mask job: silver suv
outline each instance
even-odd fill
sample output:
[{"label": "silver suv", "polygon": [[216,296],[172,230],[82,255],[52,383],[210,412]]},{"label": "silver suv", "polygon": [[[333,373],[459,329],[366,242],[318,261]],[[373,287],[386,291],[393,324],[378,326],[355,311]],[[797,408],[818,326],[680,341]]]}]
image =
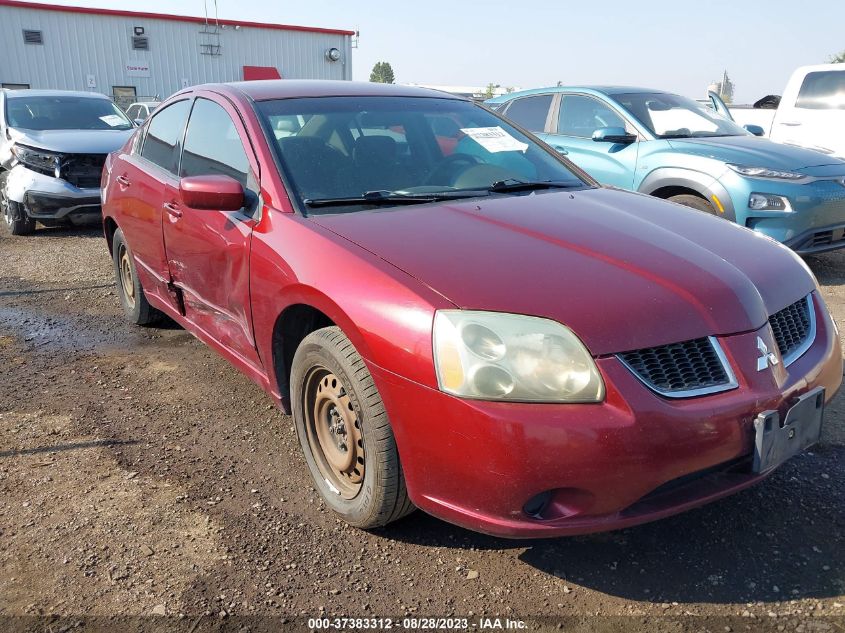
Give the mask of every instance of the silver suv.
[{"label": "silver suv", "polygon": [[38,222],[46,226],[95,222],[101,218],[100,177],[107,154],[120,148],[132,133],[133,123],[106,95],[84,92],[31,90],[0,91],[0,203],[6,222],[13,236],[31,233]]}]

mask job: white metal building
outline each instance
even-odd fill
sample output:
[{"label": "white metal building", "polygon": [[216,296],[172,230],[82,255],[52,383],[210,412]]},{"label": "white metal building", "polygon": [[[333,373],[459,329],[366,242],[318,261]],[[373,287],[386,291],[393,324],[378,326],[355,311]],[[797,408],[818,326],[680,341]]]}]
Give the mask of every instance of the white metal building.
[{"label": "white metal building", "polygon": [[202,83],[274,78],[352,79],[351,55],[353,31],[180,16],[127,11],[58,6],[11,0],[0,0],[0,84],[7,88],[30,88],[89,90],[112,95],[123,104],[145,97],[165,97],[184,87]]}]

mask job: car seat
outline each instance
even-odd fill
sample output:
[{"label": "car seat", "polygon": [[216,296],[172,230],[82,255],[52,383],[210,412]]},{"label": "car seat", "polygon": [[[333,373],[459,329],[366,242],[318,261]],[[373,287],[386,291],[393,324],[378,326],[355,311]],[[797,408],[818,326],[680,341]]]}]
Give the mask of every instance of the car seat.
[{"label": "car seat", "polygon": [[356,195],[360,193],[352,189],[352,183],[349,159],[317,137],[307,136],[290,136],[278,140],[282,158],[296,186],[305,198],[326,198]]}]

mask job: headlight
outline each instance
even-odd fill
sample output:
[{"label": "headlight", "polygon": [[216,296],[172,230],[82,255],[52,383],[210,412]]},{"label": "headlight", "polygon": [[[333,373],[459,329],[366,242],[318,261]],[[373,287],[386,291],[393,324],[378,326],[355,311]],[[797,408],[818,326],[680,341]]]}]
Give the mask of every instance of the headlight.
[{"label": "headlight", "polygon": [[807,177],[803,174],[790,171],[776,170],[760,167],[753,167],[731,164],[726,164],[728,168],[741,175],[754,178],[784,180],[800,180]]},{"label": "headlight", "polygon": [[59,178],[61,177],[61,169],[62,157],[61,155],[39,150],[22,145],[16,144],[10,149],[19,162],[30,168],[41,173]]},{"label": "headlight", "polygon": [[766,210],[773,211],[792,212],[793,210],[789,201],[786,197],[774,194],[756,193],[752,193],[749,198],[748,207],[753,210]]},{"label": "headlight", "polygon": [[435,314],[433,340],[435,364],[439,386],[442,391],[463,397],[490,400],[537,402],[598,402],[604,399],[604,386],[597,368],[589,352],[573,332],[563,325],[547,319],[503,313],[475,311],[441,310]]}]

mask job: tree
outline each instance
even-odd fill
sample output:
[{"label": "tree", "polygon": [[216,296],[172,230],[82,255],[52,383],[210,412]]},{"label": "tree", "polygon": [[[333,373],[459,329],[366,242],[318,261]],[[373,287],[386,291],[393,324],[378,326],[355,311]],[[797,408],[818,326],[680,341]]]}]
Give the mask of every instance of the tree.
[{"label": "tree", "polygon": [[374,66],[370,76],[370,82],[393,84],[395,80],[394,72],[389,62],[377,62]]},{"label": "tree", "polygon": [[486,87],[485,92],[484,90],[483,96],[488,99],[494,97],[496,89],[500,87],[498,84],[489,83]]},{"label": "tree", "polygon": [[843,50],[843,51],[836,55],[830,57],[829,59],[830,63],[845,63],[845,50]]}]

